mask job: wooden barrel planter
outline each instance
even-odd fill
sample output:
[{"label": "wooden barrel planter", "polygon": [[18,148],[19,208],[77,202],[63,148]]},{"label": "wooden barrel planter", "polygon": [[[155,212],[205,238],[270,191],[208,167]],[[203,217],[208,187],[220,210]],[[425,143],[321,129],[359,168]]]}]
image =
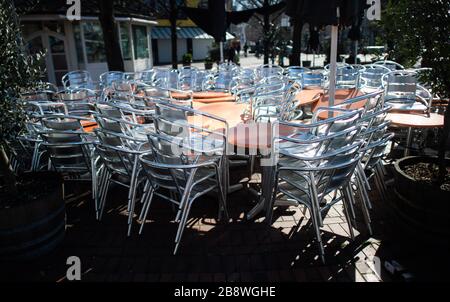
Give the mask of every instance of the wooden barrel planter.
[{"label": "wooden barrel planter", "polygon": [[[31,260],[50,252],[63,240],[65,233],[65,223],[66,219],[65,208],[65,204],[63,200],[62,179],[58,174],[50,172],[39,172],[35,173],[28,173],[21,178],[35,181],[41,184],[45,182],[43,186],[45,192],[37,194],[37,198],[33,200],[17,201],[17,203],[7,207],[0,208],[0,260]],[[33,196],[33,192],[30,192],[30,196]]]},{"label": "wooden barrel planter", "polygon": [[[421,242],[437,246],[448,246],[450,235],[450,192],[442,190],[435,185],[429,184],[422,181],[418,181],[408,175],[404,171],[404,167],[418,163],[436,163],[438,159],[431,157],[420,157],[412,156],[399,159],[394,166],[394,179],[395,177],[394,190],[395,194],[393,204],[395,213],[398,218],[398,224],[407,238]],[[450,161],[448,161],[446,166],[450,165]]]}]

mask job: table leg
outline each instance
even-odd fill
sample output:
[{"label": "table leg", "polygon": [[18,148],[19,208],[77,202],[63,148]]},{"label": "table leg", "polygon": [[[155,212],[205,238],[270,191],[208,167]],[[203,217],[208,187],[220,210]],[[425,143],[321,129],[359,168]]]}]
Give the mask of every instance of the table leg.
[{"label": "table leg", "polygon": [[410,126],[408,129],[406,140],[406,145],[404,153],[404,157],[409,156],[409,152],[412,144],[412,129]]},{"label": "table leg", "polygon": [[271,188],[273,188],[272,179],[273,166],[263,166],[261,170],[261,192],[258,203],[248,212],[246,216],[248,220],[253,219],[255,216],[263,211],[266,211],[266,219],[268,215],[271,196],[271,192],[272,192]]}]

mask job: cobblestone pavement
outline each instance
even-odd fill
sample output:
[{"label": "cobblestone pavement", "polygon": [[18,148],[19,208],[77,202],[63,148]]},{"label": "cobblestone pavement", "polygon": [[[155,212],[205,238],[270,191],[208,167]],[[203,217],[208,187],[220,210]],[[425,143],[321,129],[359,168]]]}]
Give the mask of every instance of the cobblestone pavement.
[{"label": "cobblestone pavement", "polygon": [[244,220],[245,213],[253,206],[253,198],[245,189],[229,195],[230,223],[216,221],[217,203],[213,196],[200,199],[194,206],[177,256],[172,255],[177,224],[173,222],[174,214],[171,206],[161,200],[155,200],[142,236],[137,235],[138,227],[136,222],[131,237],[126,237],[126,191],[118,187],[111,192],[103,220],[99,222],[95,220],[94,211],[88,188],[76,185],[71,185],[72,197],[67,202],[67,231],[65,241],[51,254],[35,261],[26,263],[0,263],[0,281],[65,281],[67,267],[66,260],[69,256],[77,256],[81,259],[82,281],[349,281],[389,281],[402,279],[390,274],[382,267],[381,271],[372,264],[374,257],[382,262],[396,260],[417,280],[449,280],[444,268],[447,255],[432,257],[424,256],[422,252],[414,252],[418,246],[413,241],[411,245],[400,244],[395,236],[395,226],[391,223],[393,219],[386,204],[380,201],[376,192],[370,194],[374,204],[373,215],[374,236],[369,236],[358,218],[355,241],[350,240],[341,204],[335,205],[329,212],[322,228],[322,236],[325,247],[327,264],[323,265],[317,255],[317,248],[312,230],[307,226],[308,216],[303,215],[300,208],[278,208],[274,214],[274,222],[270,227],[262,217],[252,221]]}]

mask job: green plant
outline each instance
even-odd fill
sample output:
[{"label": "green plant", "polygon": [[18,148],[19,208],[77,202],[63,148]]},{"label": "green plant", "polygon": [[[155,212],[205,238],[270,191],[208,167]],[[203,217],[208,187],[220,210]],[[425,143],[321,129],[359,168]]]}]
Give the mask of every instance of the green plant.
[{"label": "green plant", "polygon": [[31,56],[26,53],[23,39],[21,33],[17,14],[12,0],[2,0],[0,3],[0,103],[0,173],[4,179],[5,185],[9,192],[16,193],[15,177],[10,168],[9,161],[7,155],[7,148],[6,141],[14,139],[23,129],[25,117],[23,109],[21,104],[18,100],[21,92],[32,87],[39,80],[41,73],[40,67],[43,54],[39,54],[35,56]]},{"label": "green plant", "polygon": [[[429,69],[420,73],[420,80],[431,87],[433,93],[446,100],[450,100],[450,41],[449,37],[450,27],[450,8],[447,0],[389,0],[383,13],[381,26],[384,32],[385,40],[389,50],[390,58],[408,67],[412,66],[421,59],[421,66]],[[450,101],[445,113],[445,120],[439,149],[440,167],[440,182],[445,177],[445,158],[446,148],[450,132]]]},{"label": "green plant", "polygon": [[182,58],[183,63],[188,63],[188,64],[192,62],[192,54],[188,53],[185,53]]}]

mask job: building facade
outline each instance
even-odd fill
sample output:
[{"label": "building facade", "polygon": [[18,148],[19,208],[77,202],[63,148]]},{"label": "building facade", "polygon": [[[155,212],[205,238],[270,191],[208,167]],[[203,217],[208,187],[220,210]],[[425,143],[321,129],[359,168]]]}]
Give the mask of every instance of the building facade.
[{"label": "building facade", "polygon": [[[46,51],[45,65],[47,81],[61,86],[61,78],[67,72],[75,70],[86,70],[90,72],[93,79],[97,79],[100,74],[107,71],[106,54],[102,31],[98,17],[97,1],[81,1],[81,19],[77,21],[69,21],[66,15],[68,7],[65,0],[40,1],[38,5],[21,13],[21,7],[27,4],[27,1],[16,1],[16,6],[18,10],[24,38],[30,53]],[[156,20],[150,10],[144,16],[140,10],[129,7],[115,7],[115,17],[124,63],[125,71],[132,72],[152,68],[153,62],[151,39],[152,27],[156,25]]]}]

